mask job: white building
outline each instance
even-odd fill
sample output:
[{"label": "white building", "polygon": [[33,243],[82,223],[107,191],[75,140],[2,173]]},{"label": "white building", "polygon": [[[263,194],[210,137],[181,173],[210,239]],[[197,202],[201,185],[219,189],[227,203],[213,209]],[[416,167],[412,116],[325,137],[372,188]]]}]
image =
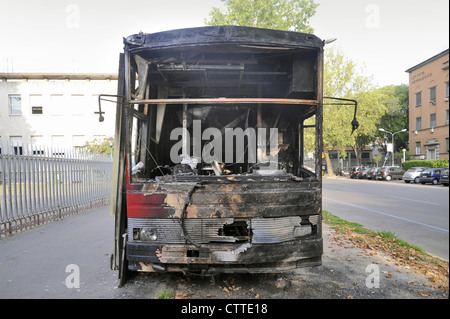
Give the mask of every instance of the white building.
[{"label": "white building", "polygon": [[16,147],[27,144],[68,148],[78,148],[95,139],[114,137],[115,113],[115,104],[107,102],[102,103],[105,120],[100,123],[97,115],[99,94],[117,94],[117,74],[28,74],[0,73],[0,141]]}]

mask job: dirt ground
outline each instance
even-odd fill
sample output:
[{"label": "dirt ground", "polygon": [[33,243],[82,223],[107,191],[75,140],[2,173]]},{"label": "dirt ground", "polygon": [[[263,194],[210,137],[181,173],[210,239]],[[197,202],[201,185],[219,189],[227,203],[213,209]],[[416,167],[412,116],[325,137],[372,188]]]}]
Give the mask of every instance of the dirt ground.
[{"label": "dirt ground", "polygon": [[211,277],[206,277],[178,274],[161,274],[139,273],[132,277],[122,288],[116,289],[116,298],[145,298],[155,299],[163,293],[168,297],[174,299],[311,299],[448,299],[448,291],[438,288],[423,274],[419,273],[407,266],[401,265],[384,253],[357,246],[347,235],[339,234],[328,225],[323,223],[324,253],[321,266],[296,270],[281,274],[245,275],[234,275],[222,274]]}]

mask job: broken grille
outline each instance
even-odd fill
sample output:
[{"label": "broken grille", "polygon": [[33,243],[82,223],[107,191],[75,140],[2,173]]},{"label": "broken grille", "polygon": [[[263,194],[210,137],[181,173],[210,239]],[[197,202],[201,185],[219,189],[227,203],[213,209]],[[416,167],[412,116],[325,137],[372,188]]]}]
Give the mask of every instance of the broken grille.
[{"label": "broken grille", "polygon": [[[308,220],[314,220],[314,217],[306,218],[302,221],[301,216],[288,216],[290,217],[241,219],[227,218],[201,219],[186,219],[184,223],[189,236],[194,242],[203,244],[212,243],[237,243],[250,242],[254,244],[273,243],[279,243],[294,240],[300,237],[309,236],[313,234],[313,224]],[[128,218],[128,237],[136,241],[143,240],[140,234],[143,229],[147,229],[155,236],[151,241],[154,243],[167,244],[182,244],[186,243],[186,239],[183,234],[181,219],[159,219],[137,218]]]}]

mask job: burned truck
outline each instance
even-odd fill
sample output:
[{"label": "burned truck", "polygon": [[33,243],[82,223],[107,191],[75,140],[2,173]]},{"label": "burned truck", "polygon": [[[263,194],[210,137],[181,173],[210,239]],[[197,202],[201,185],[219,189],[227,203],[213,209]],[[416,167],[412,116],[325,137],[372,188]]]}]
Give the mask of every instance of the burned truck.
[{"label": "burned truck", "polygon": [[[199,273],[206,275],[218,273],[267,273],[320,265],[323,250],[322,237],[322,183],[323,41],[311,34],[233,26],[216,26],[175,30],[149,34],[140,33],[124,38],[124,52],[120,57],[117,96],[99,96],[99,102],[114,101],[117,106],[114,159],[114,177],[110,211],[115,217],[114,253],[111,258],[111,268],[119,271],[119,278],[123,284],[130,271]],[[307,147],[306,134],[311,141],[312,149]],[[100,103],[99,115],[103,117]]]}]

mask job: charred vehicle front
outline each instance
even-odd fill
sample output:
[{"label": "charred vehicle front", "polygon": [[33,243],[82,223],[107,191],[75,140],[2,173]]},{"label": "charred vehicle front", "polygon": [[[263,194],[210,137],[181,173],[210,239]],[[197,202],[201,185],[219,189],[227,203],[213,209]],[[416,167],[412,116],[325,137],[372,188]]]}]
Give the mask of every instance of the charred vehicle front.
[{"label": "charred vehicle front", "polygon": [[[278,272],[299,267],[320,265],[322,253],[322,171],[322,106],[323,42],[314,35],[234,26],[183,29],[150,34],[135,34],[124,39],[125,48],[120,61],[117,106],[113,188],[111,208],[116,220],[115,250],[111,260],[113,269],[117,269],[123,282],[127,271],[195,272],[205,274],[224,272]],[[312,136],[313,150],[306,148],[305,135]],[[99,100],[112,100],[111,96],[101,96]]]}]

